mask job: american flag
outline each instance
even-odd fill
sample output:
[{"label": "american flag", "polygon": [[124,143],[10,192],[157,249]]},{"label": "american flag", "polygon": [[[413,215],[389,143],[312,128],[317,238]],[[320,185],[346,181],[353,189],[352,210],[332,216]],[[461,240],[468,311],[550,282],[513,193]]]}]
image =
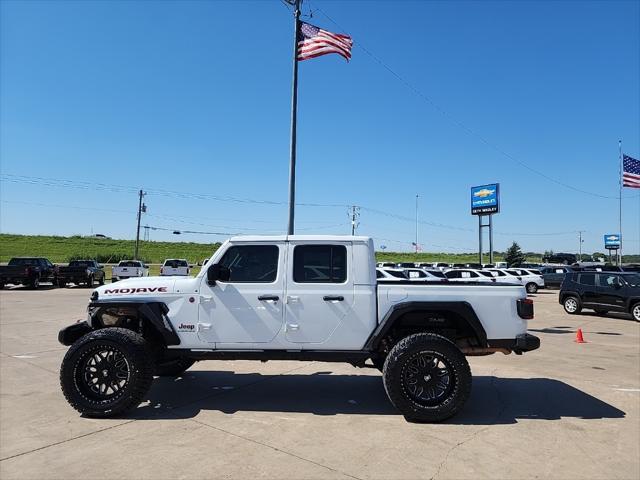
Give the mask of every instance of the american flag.
[{"label": "american flag", "polygon": [[636,188],[640,188],[640,161],[626,155],[623,155],[623,186],[626,187]]},{"label": "american flag", "polygon": [[317,57],[325,54],[336,53],[340,55],[349,61],[351,57],[351,50],[353,42],[350,36],[346,35],[329,32],[318,27],[301,21],[298,39],[298,49],[297,58],[299,61]]}]

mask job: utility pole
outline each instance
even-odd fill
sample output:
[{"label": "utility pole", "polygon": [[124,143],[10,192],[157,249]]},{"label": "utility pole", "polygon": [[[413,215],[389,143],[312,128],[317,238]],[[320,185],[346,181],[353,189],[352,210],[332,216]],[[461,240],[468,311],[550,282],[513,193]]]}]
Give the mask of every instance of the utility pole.
[{"label": "utility pole", "polygon": [[359,207],[353,205],[351,209],[351,235],[354,236],[357,228],[359,224],[358,224],[357,220],[359,216]]},{"label": "utility pole", "polygon": [[142,213],[146,211],[146,205],[143,204],[143,198],[145,194],[142,189],[139,192],[139,202],[137,218],[137,229],[135,247],[134,256],[134,260],[138,260],[139,246],[140,229],[141,217]]},{"label": "utility pole", "polygon": [[577,261],[581,262],[582,260],[582,243],[584,242],[582,238],[582,235],[583,231],[578,231],[579,235],[579,260]]},{"label": "utility pole", "polygon": [[297,94],[298,72],[298,40],[300,29],[300,21],[299,23],[301,0],[289,0],[290,4],[294,5],[294,26],[293,67],[292,97],[291,126],[290,157],[289,182],[289,207],[288,230],[288,235],[294,235],[295,201],[295,186],[296,164],[296,134],[297,112]]},{"label": "utility pole", "polygon": [[417,255],[418,251],[418,202],[419,196],[420,195],[416,194],[415,199],[416,203],[415,204],[415,252]]}]

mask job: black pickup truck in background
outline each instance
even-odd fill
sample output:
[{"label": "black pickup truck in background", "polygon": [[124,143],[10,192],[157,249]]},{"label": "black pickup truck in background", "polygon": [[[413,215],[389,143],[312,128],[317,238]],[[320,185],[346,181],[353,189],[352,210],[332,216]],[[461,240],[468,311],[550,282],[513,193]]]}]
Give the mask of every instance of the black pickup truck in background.
[{"label": "black pickup truck in background", "polygon": [[105,273],[102,266],[94,260],[75,260],[70,262],[68,266],[62,266],[58,267],[57,281],[59,287],[63,287],[70,283],[74,283],[77,285],[83,284],[89,287],[93,287],[95,280],[102,286],[105,280]]},{"label": "black pickup truck in background", "polygon": [[58,267],[52,264],[48,259],[40,257],[17,257],[10,260],[7,265],[0,265],[0,289],[8,284],[19,285],[24,285],[36,290],[39,287],[41,282],[50,282],[55,286],[57,283],[57,275]]}]

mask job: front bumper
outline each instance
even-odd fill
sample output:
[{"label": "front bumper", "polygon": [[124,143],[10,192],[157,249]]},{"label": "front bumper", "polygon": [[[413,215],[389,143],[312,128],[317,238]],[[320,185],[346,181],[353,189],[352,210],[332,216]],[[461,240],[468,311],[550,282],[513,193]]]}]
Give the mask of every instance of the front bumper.
[{"label": "front bumper", "polygon": [[87,333],[93,330],[89,324],[85,321],[81,321],[66,327],[59,331],[58,337],[58,341],[65,346],[71,346],[74,342]]}]

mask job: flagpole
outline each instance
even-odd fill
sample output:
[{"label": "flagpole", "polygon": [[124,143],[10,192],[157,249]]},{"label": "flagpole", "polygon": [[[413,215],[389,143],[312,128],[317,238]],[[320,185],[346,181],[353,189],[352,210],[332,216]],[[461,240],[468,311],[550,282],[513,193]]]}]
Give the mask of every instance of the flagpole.
[{"label": "flagpole", "polygon": [[622,263],[622,246],[623,242],[622,235],[622,199],[623,177],[623,173],[622,153],[621,140],[619,140],[619,229],[620,241],[619,254],[618,265],[620,266]]},{"label": "flagpole", "polygon": [[296,142],[297,110],[297,94],[298,72],[297,46],[299,34],[300,24],[299,20],[300,14],[300,5],[303,0],[294,0],[294,20],[295,24],[294,31],[293,68],[292,97],[291,122],[290,160],[289,177],[289,200],[288,235],[294,235],[295,185],[296,163]]}]

